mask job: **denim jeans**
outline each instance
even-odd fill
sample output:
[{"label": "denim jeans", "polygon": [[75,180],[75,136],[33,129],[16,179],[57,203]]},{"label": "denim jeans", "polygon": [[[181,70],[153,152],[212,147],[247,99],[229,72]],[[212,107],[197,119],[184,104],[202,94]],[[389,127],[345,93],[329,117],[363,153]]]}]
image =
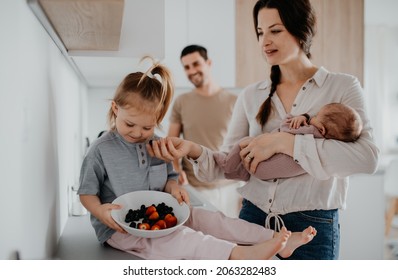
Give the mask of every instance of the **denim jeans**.
[{"label": "denim jeans", "polygon": [[[302,231],[309,226],[313,226],[317,230],[317,234],[312,241],[307,244],[296,249],[292,256],[286,259],[303,260],[331,260],[338,259],[339,254],[340,236],[340,230],[338,214],[338,209],[332,210],[319,210],[295,212],[289,213],[284,215],[280,215],[287,229],[293,232]],[[239,216],[241,219],[264,226],[267,215],[266,213],[246,199],[243,199],[242,206]],[[271,218],[271,229],[274,229],[274,218]]]}]

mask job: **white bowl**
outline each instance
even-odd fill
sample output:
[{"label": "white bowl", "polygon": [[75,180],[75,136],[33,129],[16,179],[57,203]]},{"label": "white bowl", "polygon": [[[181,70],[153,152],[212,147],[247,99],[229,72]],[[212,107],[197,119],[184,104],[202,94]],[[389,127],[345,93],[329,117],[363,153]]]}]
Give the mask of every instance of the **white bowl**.
[{"label": "white bowl", "polygon": [[[189,206],[184,202],[181,206],[177,200],[168,193],[157,191],[135,191],[120,196],[113,201],[113,204],[118,204],[122,206],[122,208],[117,210],[112,210],[111,213],[112,218],[124,229],[129,233],[137,237],[154,238],[165,236],[175,231],[179,227],[186,222],[190,214]],[[173,208],[173,212],[177,219],[177,223],[174,227],[158,230],[148,230],[136,229],[129,226],[129,223],[124,222],[126,215],[130,209],[134,210],[139,209],[143,204],[147,207],[153,204],[157,205],[163,202]]]}]

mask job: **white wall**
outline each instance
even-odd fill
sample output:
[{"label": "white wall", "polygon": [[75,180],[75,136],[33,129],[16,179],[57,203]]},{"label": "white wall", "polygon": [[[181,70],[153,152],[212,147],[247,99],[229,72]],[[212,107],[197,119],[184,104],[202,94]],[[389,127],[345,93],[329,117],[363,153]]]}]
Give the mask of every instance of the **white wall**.
[{"label": "white wall", "polygon": [[76,182],[83,149],[82,138],[85,121],[82,115],[82,107],[86,90],[61,54],[32,13],[24,0],[2,0],[0,4],[0,33],[2,38],[0,46],[0,96],[1,104],[0,117],[2,121],[0,153],[0,169],[2,181],[0,188],[0,196],[2,200],[0,207],[1,228],[0,233],[0,259],[14,258],[17,250],[22,259],[50,259],[56,248],[56,244],[68,216],[67,198],[69,185]]},{"label": "white wall", "polygon": [[374,132],[375,141],[383,154],[398,153],[398,127],[396,124],[398,121],[398,81],[396,77],[398,77],[398,18],[395,13],[398,9],[398,1],[394,0],[365,0],[365,78],[364,83],[365,99]]},{"label": "white wall", "polygon": [[110,101],[113,98],[116,88],[89,88],[87,96],[88,96],[87,107],[87,118],[88,124],[87,136],[91,143],[95,140],[100,132],[108,129],[107,118],[108,111],[110,107]]}]

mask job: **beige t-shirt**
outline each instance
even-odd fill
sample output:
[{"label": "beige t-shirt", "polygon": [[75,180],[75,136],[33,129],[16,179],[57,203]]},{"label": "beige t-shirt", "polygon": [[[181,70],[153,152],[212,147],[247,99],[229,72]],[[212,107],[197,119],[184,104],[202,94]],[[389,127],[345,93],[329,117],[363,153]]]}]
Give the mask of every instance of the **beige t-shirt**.
[{"label": "beige t-shirt", "polygon": [[[189,140],[209,148],[210,150],[218,151],[222,144],[227,131],[228,125],[230,121],[233,109],[237,96],[222,89],[212,96],[203,96],[193,91],[178,96],[174,102],[170,118],[170,123],[178,123],[182,125],[182,138]],[[187,176],[189,183],[194,186],[203,186],[211,188],[221,184],[225,184],[227,181],[217,181],[210,183],[201,182],[195,177],[192,166],[186,159],[183,159],[182,164]]]}]

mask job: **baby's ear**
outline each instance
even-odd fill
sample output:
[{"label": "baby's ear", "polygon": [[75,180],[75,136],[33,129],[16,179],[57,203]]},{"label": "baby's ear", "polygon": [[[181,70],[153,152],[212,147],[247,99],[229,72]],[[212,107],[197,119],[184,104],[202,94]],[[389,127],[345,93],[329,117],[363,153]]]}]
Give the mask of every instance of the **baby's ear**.
[{"label": "baby's ear", "polygon": [[322,124],[319,129],[319,130],[324,137],[326,133],[326,130],[324,126]]}]

